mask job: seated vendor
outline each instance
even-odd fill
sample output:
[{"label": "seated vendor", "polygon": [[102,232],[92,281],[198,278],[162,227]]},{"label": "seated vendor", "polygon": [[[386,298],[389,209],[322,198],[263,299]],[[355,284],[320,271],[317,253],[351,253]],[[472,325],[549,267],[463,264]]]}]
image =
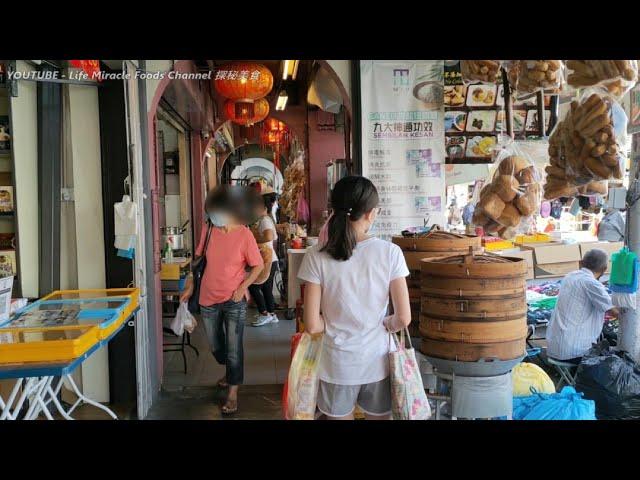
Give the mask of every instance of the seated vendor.
[{"label": "seated vendor", "polygon": [[581,359],[597,340],[603,328],[605,313],[610,312],[617,317],[619,311],[612,304],[611,299],[604,285],[598,280],[607,269],[608,259],[607,253],[599,249],[592,249],[585,254],[579,270],[570,273],[562,280],[556,306],[552,314],[547,332],[547,355],[554,359],[579,365]]}]

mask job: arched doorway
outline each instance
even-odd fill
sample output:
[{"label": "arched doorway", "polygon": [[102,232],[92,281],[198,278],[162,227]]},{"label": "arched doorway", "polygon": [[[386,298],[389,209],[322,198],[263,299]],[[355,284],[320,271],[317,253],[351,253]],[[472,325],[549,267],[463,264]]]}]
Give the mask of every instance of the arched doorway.
[{"label": "arched doorway", "polygon": [[[192,207],[194,238],[198,238],[199,216],[202,212],[202,204],[207,190],[221,179],[221,171],[235,150],[244,149],[245,141],[250,145],[261,145],[257,139],[245,138],[237,127],[230,126],[222,113],[223,100],[217,96],[210,83],[201,85],[203,107],[194,107],[193,96],[195,90],[186,86],[178,87],[173,80],[163,79],[158,84],[148,111],[149,125],[149,147],[151,159],[157,159],[157,114],[163,107],[163,96],[170,96],[177,101],[169,103],[187,105],[186,113],[180,115],[189,124],[191,169]],[[306,88],[309,83],[301,79],[297,105],[291,94],[290,103],[284,111],[277,111],[273,108],[270,116],[287,124],[298,141],[304,146],[308,172],[315,168],[315,178],[322,189],[320,179],[326,183],[324,156],[327,152],[314,150],[315,157],[309,158],[309,143],[322,143],[331,132],[325,136],[317,128],[318,122],[315,118],[315,109],[306,104]],[[260,366],[247,361],[245,384],[282,383],[286,375],[290,334],[289,330],[276,344],[273,337],[262,343],[265,353],[271,355],[277,365],[273,378],[268,379],[262,375]],[[200,358],[207,357],[207,361],[198,365],[188,349],[189,362],[188,375],[184,375],[181,368],[169,372],[176,380],[179,376],[182,380],[181,388],[190,385],[210,385],[219,374],[206,346],[200,349]],[[216,139],[225,127],[231,138],[229,148],[217,148]],[[151,169],[152,195],[158,196],[158,184],[162,175],[159,168]],[[351,105],[343,85],[338,79],[343,95],[344,117],[351,118]],[[182,71],[192,70],[196,67],[193,61],[178,61],[172,68]],[[267,154],[263,156],[245,156],[242,160],[257,158],[263,169],[268,169],[268,164],[274,165]],[[329,68],[333,75],[338,76],[325,61],[310,61],[309,71],[320,68]],[[285,155],[280,162],[281,167],[273,179],[276,186],[283,175],[288,159]],[[268,61],[275,77],[279,76],[278,61]],[[207,61],[213,70],[227,61]],[[157,289],[161,290],[160,276],[156,275],[153,279]],[[345,140],[341,137],[342,154],[348,151]],[[283,85],[277,85],[273,95],[277,96]],[[161,209],[160,199],[155,197],[156,208]],[[292,327],[293,323],[281,321],[282,326]],[[158,226],[160,218],[154,215],[154,226]],[[162,358],[162,344],[157,348]],[[230,178],[235,177],[231,168]],[[254,346],[251,338],[246,340]],[[190,108],[200,110],[195,113]],[[332,132],[337,139],[338,133]]]},{"label": "arched doorway", "polygon": [[277,194],[282,194],[284,179],[280,169],[276,167],[273,163],[265,158],[258,157],[244,158],[239,165],[235,167],[231,174],[232,181],[242,180],[245,183],[251,183],[262,179],[270,186],[274,189]]}]

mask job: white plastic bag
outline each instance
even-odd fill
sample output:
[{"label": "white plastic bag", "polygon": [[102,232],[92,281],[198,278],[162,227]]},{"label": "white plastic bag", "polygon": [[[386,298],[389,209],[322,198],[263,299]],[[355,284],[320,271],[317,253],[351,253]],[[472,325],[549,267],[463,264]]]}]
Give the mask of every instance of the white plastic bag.
[{"label": "white plastic bag", "polygon": [[185,330],[189,333],[192,333],[195,328],[197,324],[196,320],[193,316],[189,311],[187,302],[181,302],[175,317],[172,321],[170,327],[173,332],[178,336],[182,336]]}]

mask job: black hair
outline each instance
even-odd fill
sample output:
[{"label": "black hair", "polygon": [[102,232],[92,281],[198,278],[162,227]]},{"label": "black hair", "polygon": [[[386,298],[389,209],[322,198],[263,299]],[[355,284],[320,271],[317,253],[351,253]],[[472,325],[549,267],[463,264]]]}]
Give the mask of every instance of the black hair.
[{"label": "black hair", "polygon": [[251,221],[256,207],[260,201],[259,194],[252,188],[234,185],[219,185],[208,192],[205,202],[205,211],[219,210],[231,215],[237,220],[243,223],[247,223]]},{"label": "black hair", "polygon": [[277,194],[274,192],[266,194],[262,194],[262,199],[264,206],[269,214],[271,214],[271,211],[275,203],[277,198]]},{"label": "black hair", "polygon": [[378,205],[378,193],[374,185],[369,179],[359,176],[348,176],[343,178],[336,183],[331,195],[331,203],[333,214],[328,225],[328,241],[321,251],[325,251],[336,260],[349,260],[357,243],[356,235],[351,222],[359,220],[363,215],[369,212]]}]

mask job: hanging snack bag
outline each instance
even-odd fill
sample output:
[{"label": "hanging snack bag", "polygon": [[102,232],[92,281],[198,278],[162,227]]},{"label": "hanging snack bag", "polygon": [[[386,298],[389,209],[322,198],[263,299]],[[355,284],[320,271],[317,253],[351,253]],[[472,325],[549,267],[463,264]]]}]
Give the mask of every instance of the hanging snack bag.
[{"label": "hanging snack bag", "polygon": [[[611,179],[622,179],[624,174],[624,146],[626,141],[627,118],[623,109],[609,93],[589,88],[579,99],[572,102],[570,110],[564,119],[557,124],[549,139],[549,149],[550,165],[546,168],[547,178],[544,197],[550,199],[561,197],[570,197],[585,192],[600,193],[606,189],[602,182]],[[587,185],[585,189],[579,188]]]},{"label": "hanging snack bag", "polygon": [[541,90],[550,94],[556,94],[561,91],[564,83],[563,72],[564,66],[562,60],[516,60],[509,63],[507,67],[509,81],[517,96],[531,94]]},{"label": "hanging snack bag", "polygon": [[500,78],[501,60],[460,60],[460,67],[463,80],[466,83],[478,82],[479,81],[487,83],[496,83]]},{"label": "hanging snack bag", "polygon": [[476,226],[482,226],[486,232],[498,235],[503,238],[512,238],[518,231],[523,222],[539,209],[541,189],[540,184],[540,174],[532,163],[520,150],[515,143],[510,143],[499,152],[496,159],[497,165],[490,182],[480,192],[479,199],[474,211],[473,221]]},{"label": "hanging snack bag", "polygon": [[572,87],[577,89],[595,86],[602,86],[606,88],[610,94],[617,98],[621,98],[627,91],[635,85],[638,79],[638,67],[637,60],[566,60],[567,76],[567,83]]}]

